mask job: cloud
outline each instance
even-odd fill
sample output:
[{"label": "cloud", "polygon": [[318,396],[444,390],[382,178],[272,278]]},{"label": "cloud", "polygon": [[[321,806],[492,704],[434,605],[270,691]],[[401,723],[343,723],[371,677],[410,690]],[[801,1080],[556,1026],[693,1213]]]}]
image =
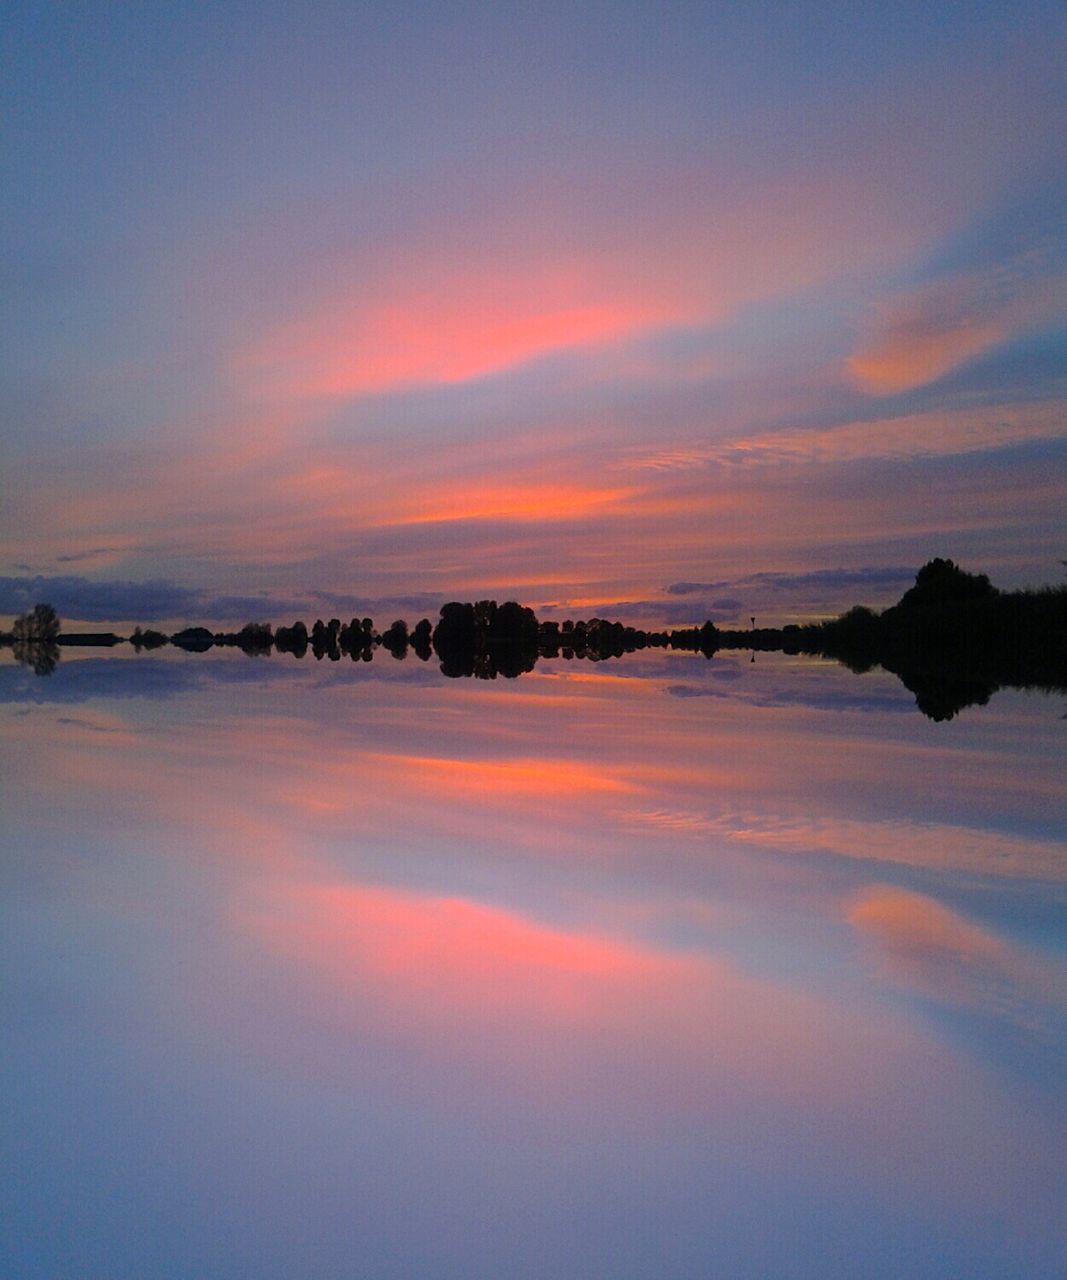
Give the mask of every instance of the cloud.
[{"label": "cloud", "polygon": [[837,424],[782,428],[723,440],[677,452],[632,452],[625,462],[626,468],[656,472],[699,472],[713,467],[734,472],[771,467],[791,468],[953,456],[996,450],[1031,442],[1061,440],[1064,435],[1064,405],[1060,398],[1037,402],[973,405],[915,413],[907,412],[877,417],[856,417]]},{"label": "cloud", "polygon": [[252,657],[237,651],[190,655],[165,649],[166,656],[139,655],[126,661],[115,657],[62,659],[48,678],[39,678],[27,667],[10,662],[0,663],[0,703],[75,704],[106,698],[160,700],[221,686],[277,684],[279,688],[286,682],[295,679],[317,685],[385,680],[411,685],[437,684],[441,680],[436,663],[409,660],[399,663],[383,656],[370,663],[316,661],[311,655],[303,659]]},{"label": "cloud", "polygon": [[861,861],[878,861],[939,871],[969,872],[981,875],[1062,882],[1067,878],[1067,865],[1059,842],[945,824],[893,820],[865,822],[846,818],[819,818],[806,815],[748,811],[716,814],[677,809],[634,810],[625,814],[625,819],[639,826],[711,836],[788,854],[824,854]]},{"label": "cloud", "polygon": [[161,580],[143,582],[115,581],[97,582],[84,577],[38,575],[33,577],[0,577],[0,612],[19,613],[42,601],[51,603],[60,615],[91,621],[106,621],[130,618],[139,618],[149,621],[197,613],[201,592]]},{"label": "cloud", "polygon": [[[798,706],[817,711],[910,714],[914,711],[914,702],[910,694],[847,693],[834,690],[826,691],[752,690],[743,686],[724,689],[720,683],[718,687],[705,685],[672,685],[665,690],[671,696],[681,698],[705,697],[743,701],[747,705],[772,708],[781,708]],[[742,681],[743,671],[735,669],[707,672],[708,676],[720,682]]]},{"label": "cloud", "polygon": [[611,344],[642,331],[687,319],[692,313],[668,286],[654,285],[599,252],[570,257],[558,250],[552,260],[524,261],[521,254],[496,255],[488,246],[458,245],[434,259],[414,245],[378,271],[349,269],[362,278],[358,287],[318,298],[304,314],[282,322],[235,358],[232,372],[243,385],[293,398],[372,396],[421,385],[461,383],[522,365],[549,354]]},{"label": "cloud", "polygon": [[[309,884],[263,880],[234,913],[234,923],[286,966],[277,972],[280,988],[302,1011],[344,1036],[415,1043],[438,1064],[472,1065],[483,1085],[487,1068],[508,1088],[532,1086],[538,1095],[562,1098],[564,1105],[634,1104],[649,1096],[672,1111],[706,1117],[709,1106],[748,1107],[753,1093],[762,1107],[777,1100],[791,1108],[865,1108],[873,1061],[880,1086],[893,1087],[893,1064],[901,1059],[900,1045],[877,1019],[850,1016],[805,992],[746,976],[721,956],[663,949],[609,933],[559,927],[532,916],[467,899],[359,884]],[[652,1043],[671,1051],[648,1054]]]},{"label": "cloud", "polygon": [[106,659],[89,659],[60,663],[49,678],[39,678],[23,666],[0,664],[0,703],[71,704],[94,701],[100,698],[115,699],[148,698],[155,700],[171,698],[202,686],[206,672],[190,663],[166,662],[148,657],[129,663]]},{"label": "cloud", "polygon": [[[916,209],[916,170],[880,111],[879,139],[872,139],[871,121],[849,120],[842,134],[789,165],[762,166],[752,152],[734,158],[729,174],[701,148],[628,147],[625,164],[602,156],[594,166],[562,156],[533,180],[524,174],[460,195],[431,214],[408,208],[390,238],[375,235],[371,250],[341,240],[297,258],[266,324],[253,312],[227,365],[234,384],[254,397],[289,400],[382,397],[410,388],[455,386],[512,370],[563,352],[610,356],[615,375],[648,373],[644,356],[627,370],[632,340],[698,325],[723,325],[751,305],[897,265],[925,247],[930,236],[949,232],[961,212],[943,199]],[[721,352],[700,350],[683,360],[684,376],[702,378],[720,369]],[[882,164],[863,167],[841,162],[859,139],[882,153]],[[944,164],[924,177],[940,187]]]},{"label": "cloud", "polygon": [[[916,570],[912,567],[875,567],[851,569],[836,569],[818,570],[795,573],[767,571],[740,578],[722,580],[706,583],[682,581],[668,585],[665,589],[671,595],[705,594],[739,586],[756,586],[773,590],[789,590],[815,588],[842,589],[850,587],[893,586],[913,581]],[[741,608],[741,603],[733,598],[718,602],[719,608]]]},{"label": "cloud", "polygon": [[883,972],[893,981],[939,1001],[974,1008],[1034,1027],[1042,1027],[1053,1010],[1067,1011],[1067,975],[1061,966],[1006,940],[925,895],[892,886],[875,886],[862,892],[848,910],[847,920],[873,951]]},{"label": "cloud", "polygon": [[53,604],[60,616],[92,622],[183,620],[274,620],[295,614],[307,619],[325,612],[348,617],[369,614],[379,620],[387,613],[436,614],[444,600],[439,594],[423,593],[374,597],[318,590],[303,594],[226,594],[184,586],[162,579],[141,582],[91,579],[85,577],[36,575],[23,577],[0,577],[0,613],[22,613],[39,601]]},{"label": "cloud", "polygon": [[706,602],[680,602],[675,600],[650,599],[636,600],[593,602],[554,602],[542,605],[538,609],[539,615],[550,618],[599,616],[610,620],[634,624],[646,623],[657,628],[675,625],[682,626],[693,625],[709,619],[714,622],[729,620],[735,617],[740,604],[733,600]]},{"label": "cloud", "polygon": [[1059,253],[1047,246],[1001,261],[983,272],[945,277],[883,302],[865,340],[847,360],[847,371],[860,387],[874,395],[892,394],[930,383],[1007,339],[1043,325],[1062,313],[1067,302],[1067,273]]},{"label": "cloud", "polygon": [[57,563],[76,563],[97,558],[111,556],[122,552],[123,548],[112,546],[104,546],[76,553],[62,554],[56,555],[55,559]]},{"label": "cloud", "polygon": [[863,388],[877,395],[895,393],[931,382],[976,355],[1001,342],[1008,335],[1004,322],[994,314],[983,316],[963,299],[942,288],[911,296],[886,309],[877,326],[874,336],[847,361],[849,371]]}]

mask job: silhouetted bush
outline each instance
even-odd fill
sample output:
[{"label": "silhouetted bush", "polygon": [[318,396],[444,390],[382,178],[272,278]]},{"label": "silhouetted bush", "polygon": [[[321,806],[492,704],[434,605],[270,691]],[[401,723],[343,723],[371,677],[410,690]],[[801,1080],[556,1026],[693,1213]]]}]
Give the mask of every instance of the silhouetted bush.
[{"label": "silhouetted bush", "polygon": [[171,644],[191,652],[205,652],[214,645],[214,634],[204,627],[189,627],[171,636]]},{"label": "silhouetted bush", "polygon": [[151,629],[143,630],[138,625],[130,638],[135,651],[140,652],[142,648],[149,651],[164,646],[169,643],[169,637],[164,633]]}]

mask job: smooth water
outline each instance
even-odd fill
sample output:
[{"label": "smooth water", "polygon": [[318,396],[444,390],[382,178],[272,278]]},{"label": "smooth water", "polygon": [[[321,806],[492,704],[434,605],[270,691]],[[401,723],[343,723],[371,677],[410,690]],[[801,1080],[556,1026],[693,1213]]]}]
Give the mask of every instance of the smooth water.
[{"label": "smooth water", "polygon": [[1061,1280],[1067,1268],[1067,791],[1063,702],[1009,691],[940,725],[923,718],[895,678],[782,657],[645,655],[610,663],[545,663],[516,681],[449,681],[416,660],[339,663],[169,653],[65,659],[49,679],[0,667],[3,828],[3,1177],[0,1272],[4,1277],[151,1278],[612,1278]]}]

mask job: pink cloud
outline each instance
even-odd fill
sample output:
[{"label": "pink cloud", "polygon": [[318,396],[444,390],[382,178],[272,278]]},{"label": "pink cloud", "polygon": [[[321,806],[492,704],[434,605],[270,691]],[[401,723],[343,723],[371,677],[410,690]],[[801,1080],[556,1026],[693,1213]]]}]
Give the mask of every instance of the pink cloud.
[{"label": "pink cloud", "polygon": [[368,282],[321,297],[304,313],[278,323],[240,354],[234,368],[241,381],[259,390],[300,398],[370,395],[415,385],[458,383],[510,368],[550,353],[612,343],[639,332],[685,318],[690,310],[677,295],[628,278],[622,263],[604,263],[594,255],[570,261],[558,256],[549,261],[495,260],[491,254],[472,255],[469,250],[434,262],[416,250]]}]

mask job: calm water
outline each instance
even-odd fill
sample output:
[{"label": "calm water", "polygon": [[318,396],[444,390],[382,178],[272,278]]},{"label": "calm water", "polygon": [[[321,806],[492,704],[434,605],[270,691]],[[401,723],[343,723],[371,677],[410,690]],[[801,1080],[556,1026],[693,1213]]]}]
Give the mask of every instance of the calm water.
[{"label": "calm water", "polygon": [[595,665],[546,663],[517,681],[448,681],[415,660],[361,664],[168,654],[66,659],[48,680],[0,667],[3,828],[3,1177],[0,1275],[51,1278],[612,1278],[1061,1280],[1067,1271],[1067,793],[1063,702],[1008,692],[946,724],[926,721],[894,678],[779,657],[657,655]]}]

